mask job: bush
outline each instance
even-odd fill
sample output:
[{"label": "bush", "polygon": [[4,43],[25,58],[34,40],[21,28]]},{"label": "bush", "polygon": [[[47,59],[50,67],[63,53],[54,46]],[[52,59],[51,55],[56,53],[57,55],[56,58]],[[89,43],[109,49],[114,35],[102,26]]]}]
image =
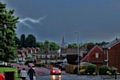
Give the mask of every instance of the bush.
[{"label": "bush", "polygon": [[107,71],[110,71],[110,67],[109,67],[105,65],[101,66],[98,70],[100,75],[105,75],[109,72]]},{"label": "bush", "polygon": [[113,76],[117,70],[117,68],[113,67],[112,68],[111,66],[110,71],[112,74]]},{"label": "bush", "polygon": [[84,75],[85,73],[85,69],[81,69],[83,70],[80,70],[79,74],[80,72],[80,75]]},{"label": "bush", "polygon": [[[78,69],[77,66],[74,70],[74,74],[78,74]],[[80,71],[80,68],[79,69]]]},{"label": "bush", "polygon": [[42,63],[40,61],[39,63],[35,63],[35,66],[41,67],[42,65]]},{"label": "bush", "polygon": [[87,73],[92,74],[94,73],[96,69],[96,65],[92,64],[93,65],[88,65],[86,71]]}]

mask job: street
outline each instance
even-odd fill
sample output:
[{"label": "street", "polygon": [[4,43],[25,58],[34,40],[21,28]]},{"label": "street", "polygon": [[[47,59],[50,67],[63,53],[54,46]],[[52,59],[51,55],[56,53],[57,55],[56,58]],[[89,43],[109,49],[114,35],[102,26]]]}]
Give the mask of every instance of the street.
[{"label": "street", "polygon": [[[67,73],[64,71],[62,71],[61,75],[50,75],[50,73],[49,69],[41,67],[34,67],[35,69],[36,75],[36,79],[39,80],[120,80],[120,76],[118,75],[117,74],[117,79],[115,79],[114,75],[83,75],[71,74]],[[30,68],[25,65],[20,65],[23,67],[27,70]],[[11,67],[17,68],[18,64],[13,64],[13,66]]]},{"label": "street", "polygon": [[38,75],[37,80],[94,80],[96,79],[91,79],[85,76],[81,76],[71,75],[51,75],[47,76],[39,76]]}]

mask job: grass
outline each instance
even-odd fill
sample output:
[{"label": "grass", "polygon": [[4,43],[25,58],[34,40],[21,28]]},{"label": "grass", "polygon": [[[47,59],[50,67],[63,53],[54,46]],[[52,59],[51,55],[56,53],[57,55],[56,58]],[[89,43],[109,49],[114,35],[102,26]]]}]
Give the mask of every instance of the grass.
[{"label": "grass", "polygon": [[22,79],[18,77],[17,69],[16,68],[6,67],[0,67],[0,73],[3,74],[4,74],[4,70],[5,72],[9,72],[14,71],[15,73],[15,80],[22,80]]}]

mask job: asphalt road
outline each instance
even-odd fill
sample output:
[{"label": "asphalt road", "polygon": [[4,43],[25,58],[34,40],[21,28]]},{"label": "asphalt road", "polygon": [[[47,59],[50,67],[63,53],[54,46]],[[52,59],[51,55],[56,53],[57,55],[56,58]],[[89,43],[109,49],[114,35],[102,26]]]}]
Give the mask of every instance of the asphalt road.
[{"label": "asphalt road", "polygon": [[[117,75],[117,79],[114,78],[114,75],[111,76],[107,75],[109,76],[104,75],[106,76],[102,75],[103,76],[99,75],[91,76],[83,75],[69,74],[64,71],[63,70],[61,75],[50,75],[50,73],[49,69],[48,69],[41,67],[35,67],[36,77],[37,80],[120,80],[120,75]],[[23,67],[27,70],[29,69],[29,67],[25,65],[20,65]],[[17,64],[13,64],[13,67],[16,68],[17,68],[18,65]]]}]

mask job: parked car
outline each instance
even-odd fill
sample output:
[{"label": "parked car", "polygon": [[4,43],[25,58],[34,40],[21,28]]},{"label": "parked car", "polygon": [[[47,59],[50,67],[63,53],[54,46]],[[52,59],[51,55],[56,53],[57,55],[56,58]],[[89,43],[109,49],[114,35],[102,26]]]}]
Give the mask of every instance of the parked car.
[{"label": "parked car", "polygon": [[55,74],[61,75],[61,70],[58,68],[51,68],[50,70],[50,74],[52,75],[56,75]]},{"label": "parked car", "polygon": [[28,67],[32,67],[30,66],[34,67],[34,64],[32,63],[28,63]]},{"label": "parked car", "polygon": [[24,62],[18,62],[19,65],[24,65],[26,63]]},{"label": "parked car", "polygon": [[59,69],[64,70],[66,69],[66,65],[68,65],[68,63],[63,63],[59,64]]}]

